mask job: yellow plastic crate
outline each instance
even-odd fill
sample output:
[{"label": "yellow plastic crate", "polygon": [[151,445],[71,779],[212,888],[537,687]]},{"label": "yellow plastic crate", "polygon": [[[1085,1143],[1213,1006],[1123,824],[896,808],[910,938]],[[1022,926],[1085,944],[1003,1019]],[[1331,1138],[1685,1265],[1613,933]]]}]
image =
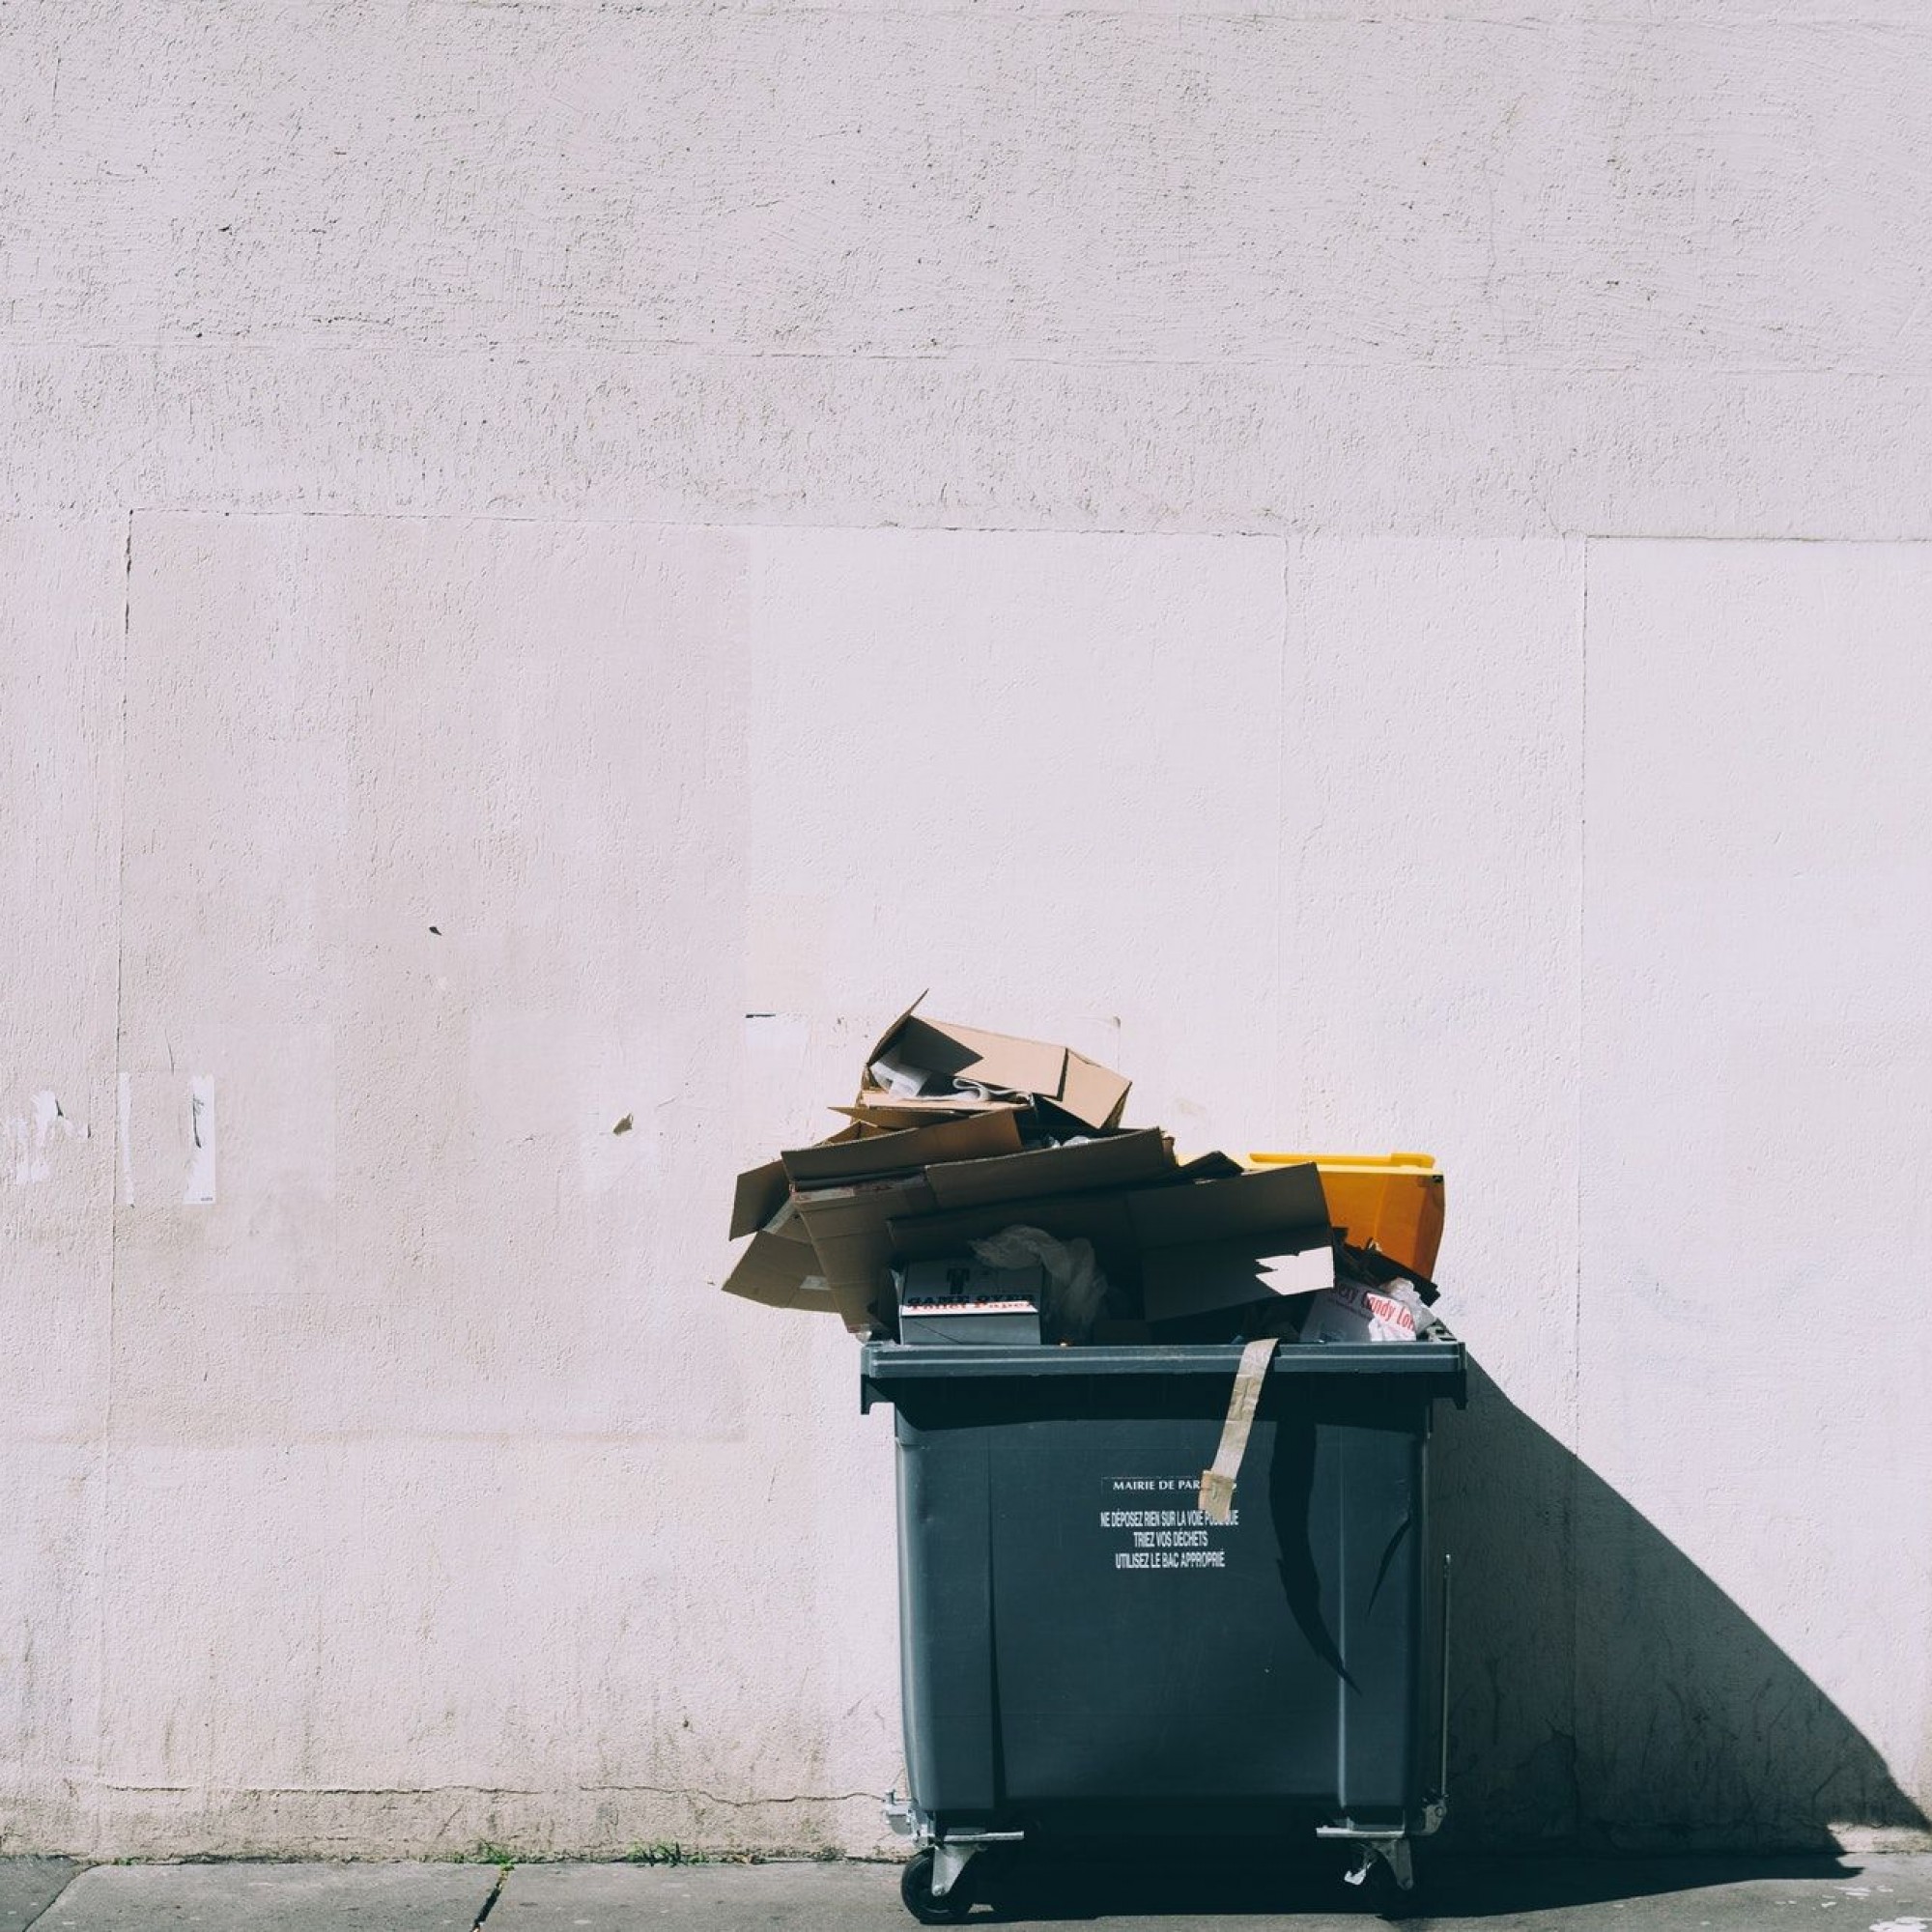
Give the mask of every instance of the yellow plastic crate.
[{"label": "yellow plastic crate", "polygon": [[1247,1155],[1250,1166],[1316,1163],[1332,1222],[1350,1244],[1361,1248],[1371,1243],[1399,1265],[1433,1279],[1444,1220],[1444,1178],[1431,1153],[1397,1151],[1381,1157],[1364,1154],[1255,1151]]}]

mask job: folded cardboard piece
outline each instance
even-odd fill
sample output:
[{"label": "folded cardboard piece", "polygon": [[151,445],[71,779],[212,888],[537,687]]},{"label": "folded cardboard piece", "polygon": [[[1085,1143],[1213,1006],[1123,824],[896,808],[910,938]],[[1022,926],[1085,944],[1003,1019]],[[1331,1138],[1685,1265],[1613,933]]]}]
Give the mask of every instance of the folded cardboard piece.
[{"label": "folded cardboard piece", "polygon": [[[1079,1342],[1153,1336],[1191,1340],[1293,1333],[1318,1303],[1337,1329],[1353,1313],[1334,1292],[1400,1264],[1434,1296],[1416,1256],[1433,1257],[1440,1227],[1441,1178],[1429,1156],[1250,1156],[1247,1166],[1212,1151],[1180,1163],[1162,1130],[1121,1126],[1128,1081],[1065,1047],[923,1017],[916,1002],[880,1035],[864,1061],[859,1094],[838,1132],[746,1171],[735,1184],[729,1230],[748,1242],[723,1285],[727,1292],[771,1307],[837,1313],[856,1335],[901,1333],[895,1273],[922,1262],[972,1267],[975,1246],[1019,1229],[1048,1236],[1049,1266],[1065,1266],[1053,1243],[1084,1242],[1078,1324],[1065,1322],[1058,1301],[1046,1333]],[[1344,1225],[1362,1253],[1338,1276],[1337,1249]],[[945,1325],[930,1310],[908,1319],[933,1338]],[[980,1315],[959,1315],[973,1334],[988,1336]]]},{"label": "folded cardboard piece", "polygon": [[1009,1094],[1058,1112],[1091,1132],[1118,1126],[1130,1087],[1129,1081],[1066,1047],[924,1018],[917,1013],[923,993],[884,1030],[866,1059],[858,1106],[901,1109],[927,1101],[942,1109]]}]

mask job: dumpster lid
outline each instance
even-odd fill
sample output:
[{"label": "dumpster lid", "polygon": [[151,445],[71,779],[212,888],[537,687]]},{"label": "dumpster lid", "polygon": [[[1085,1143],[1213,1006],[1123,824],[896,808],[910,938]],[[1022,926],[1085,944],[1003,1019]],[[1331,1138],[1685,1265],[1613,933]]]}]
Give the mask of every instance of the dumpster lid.
[{"label": "dumpster lid", "polygon": [[[1241,1364],[1241,1344],[938,1347],[871,1342],[861,1348],[861,1410],[895,1400],[895,1391],[963,1380],[1027,1380],[1055,1378],[1152,1377],[1202,1377],[1227,1383]],[[1429,1392],[1466,1405],[1466,1364],[1463,1344],[1453,1339],[1404,1343],[1287,1345],[1275,1350],[1268,1378],[1397,1377],[1429,1384]]]}]

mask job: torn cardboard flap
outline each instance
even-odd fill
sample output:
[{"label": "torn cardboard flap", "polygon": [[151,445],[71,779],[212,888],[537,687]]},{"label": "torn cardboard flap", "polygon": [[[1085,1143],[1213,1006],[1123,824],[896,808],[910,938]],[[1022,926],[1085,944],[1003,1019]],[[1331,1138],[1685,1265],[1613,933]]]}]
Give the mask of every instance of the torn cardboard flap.
[{"label": "torn cardboard flap", "polygon": [[724,1292],[772,1307],[834,1313],[836,1301],[818,1269],[817,1256],[810,1245],[776,1235],[756,1232],[723,1285]]},{"label": "torn cardboard flap", "polygon": [[1097,1132],[1119,1123],[1131,1084],[1115,1072],[1065,1047],[918,1016],[916,1000],[881,1036],[866,1058],[859,1103],[901,1104],[912,1098],[947,1098],[962,1081],[976,1090],[1028,1096],[1057,1107],[1080,1124]]},{"label": "torn cardboard flap", "polygon": [[1211,1151],[1180,1161],[1177,1170],[1179,1177],[1190,1180],[1203,1180],[1238,1178],[1245,1171],[1239,1163],[1223,1151]]},{"label": "torn cardboard flap", "polygon": [[795,1200],[788,1196],[766,1224],[762,1232],[797,1242],[810,1243],[810,1236],[797,1211]]},{"label": "torn cardboard flap", "polygon": [[1081,1054],[1068,1049],[1063,1092],[1053,1103],[1077,1122],[1096,1129],[1113,1129],[1121,1123],[1131,1082]]},{"label": "torn cardboard flap", "polygon": [[[783,1206],[788,1195],[788,1182],[782,1156],[742,1173],[736,1179],[729,1236],[734,1239],[768,1227]],[[870,1130],[855,1122],[838,1131],[815,1146],[822,1148],[836,1148],[855,1142]]]},{"label": "torn cardboard flap", "polygon": [[775,1160],[742,1173],[736,1180],[729,1235],[734,1239],[753,1234],[766,1227],[787,1201],[788,1185],[781,1162]]}]

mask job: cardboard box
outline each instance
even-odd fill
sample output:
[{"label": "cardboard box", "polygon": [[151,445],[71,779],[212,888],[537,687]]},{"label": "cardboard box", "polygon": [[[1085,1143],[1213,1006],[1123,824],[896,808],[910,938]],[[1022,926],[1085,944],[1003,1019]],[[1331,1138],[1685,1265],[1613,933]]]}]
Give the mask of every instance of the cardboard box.
[{"label": "cardboard box", "polygon": [[1041,1339],[1040,1309],[1045,1291],[1044,1271],[1037,1264],[1015,1268],[997,1268],[964,1257],[915,1263],[906,1269],[899,1293],[898,1317],[899,1340],[911,1346],[1038,1345]]},{"label": "cardboard box", "polygon": [[[1057,1109],[1087,1129],[1097,1132],[1119,1124],[1131,1084],[1120,1075],[1065,1047],[917,1016],[923,994],[882,1033],[865,1061],[859,1105],[936,1098],[944,1103],[961,1081],[1001,1094],[1027,1096]],[[904,1076],[895,1082],[892,1068]]]}]

